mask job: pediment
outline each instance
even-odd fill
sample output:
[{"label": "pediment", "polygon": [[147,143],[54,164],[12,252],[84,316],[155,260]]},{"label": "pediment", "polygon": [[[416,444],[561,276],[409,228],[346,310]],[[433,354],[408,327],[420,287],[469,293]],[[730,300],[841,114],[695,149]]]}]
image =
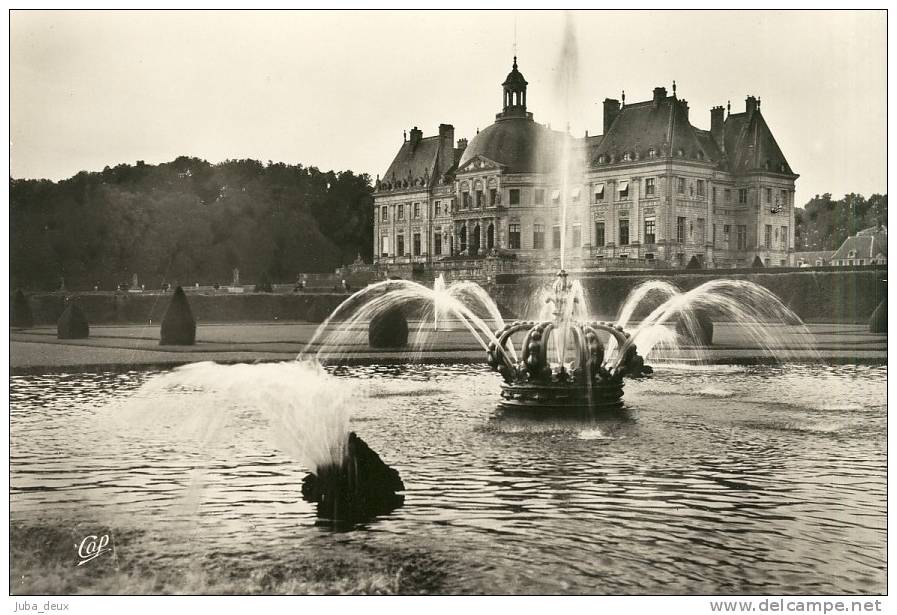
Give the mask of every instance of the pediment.
[{"label": "pediment", "polygon": [[462,172],[496,170],[500,170],[504,166],[481,155],[477,155],[466,162],[463,166],[459,168],[458,172]]}]

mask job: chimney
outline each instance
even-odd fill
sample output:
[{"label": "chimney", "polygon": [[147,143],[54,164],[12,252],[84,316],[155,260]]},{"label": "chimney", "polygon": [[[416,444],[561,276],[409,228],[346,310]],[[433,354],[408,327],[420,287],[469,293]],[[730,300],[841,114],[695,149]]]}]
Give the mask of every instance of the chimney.
[{"label": "chimney", "polygon": [[718,145],[721,146],[723,140],[724,112],[724,107],[720,105],[721,106],[716,106],[711,109],[711,126],[710,130],[712,136]]},{"label": "chimney", "polygon": [[468,141],[466,138],[462,138],[457,141],[457,149],[463,152],[467,147],[468,145]]},{"label": "chimney", "polygon": [[659,104],[662,99],[666,98],[667,92],[665,87],[655,87],[653,91],[653,101],[655,108]]},{"label": "chimney", "polygon": [[410,134],[410,141],[413,147],[417,145],[421,141],[422,137],[422,131],[415,126],[411,129]]},{"label": "chimney", "polygon": [[439,124],[439,169],[440,175],[446,172],[453,165],[454,161],[453,144],[454,146],[454,127],[450,124]]},{"label": "chimney", "polygon": [[615,119],[619,114],[621,106],[619,101],[615,99],[606,98],[603,103],[603,128],[604,134],[607,134],[610,127]]},{"label": "chimney", "polygon": [[746,112],[750,118],[753,114],[757,109],[757,98],[751,95],[746,98]]}]

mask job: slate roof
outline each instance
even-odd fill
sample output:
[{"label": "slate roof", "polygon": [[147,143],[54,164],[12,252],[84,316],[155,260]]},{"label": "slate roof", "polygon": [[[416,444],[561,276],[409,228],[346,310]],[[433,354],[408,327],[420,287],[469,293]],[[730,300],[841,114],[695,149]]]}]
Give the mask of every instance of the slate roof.
[{"label": "slate roof", "polygon": [[789,174],[793,173],[759,109],[749,113],[730,114],[724,121],[722,138],[719,144],[709,130],[698,129],[690,124],[686,102],[672,96],[662,96],[657,102],[651,100],[623,106],[597,147],[588,148],[591,165],[598,164],[599,157],[604,156],[606,163],[620,162],[627,153],[635,160],[649,157],[649,150],[653,148],[657,157],[669,156],[716,163],[720,169],[734,173],[761,171]]},{"label": "slate roof", "polygon": [[619,162],[627,152],[635,159],[647,158],[652,147],[658,157],[670,155],[678,156],[680,149],[684,158],[717,161],[722,157],[712,138],[698,136],[700,132],[690,125],[685,105],[673,96],[659,98],[656,104],[653,100],[627,105],[621,109],[593,154],[592,164],[596,163],[599,156],[606,156],[608,162]]},{"label": "slate roof", "polygon": [[[871,228],[860,231],[855,235],[848,237],[837,250],[831,258],[832,261],[851,259],[870,259],[875,258],[878,254],[882,254],[887,257],[887,227],[871,227]],[[850,251],[855,251],[855,256],[848,256]]]},{"label": "slate roof", "polygon": [[729,170],[734,173],[756,171],[766,171],[791,174],[791,169],[763,117],[759,109],[751,113],[730,114],[726,120],[724,135],[725,149],[729,159]]},{"label": "slate roof", "polygon": [[815,266],[816,260],[821,260],[824,266],[828,266],[832,258],[833,252],[831,251],[803,251],[794,253],[795,262],[799,261],[803,261],[807,263],[811,266]]},{"label": "slate roof", "polygon": [[420,187],[421,190],[428,186],[435,172],[439,147],[439,135],[420,139],[416,144],[411,141],[405,141],[381,180],[387,189],[408,188]]}]

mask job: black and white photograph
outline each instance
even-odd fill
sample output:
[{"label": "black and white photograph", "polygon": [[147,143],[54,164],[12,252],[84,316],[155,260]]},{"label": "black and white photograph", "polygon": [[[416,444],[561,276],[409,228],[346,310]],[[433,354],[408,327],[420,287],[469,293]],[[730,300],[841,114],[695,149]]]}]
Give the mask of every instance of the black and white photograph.
[{"label": "black and white photograph", "polygon": [[[499,5],[486,9],[50,8],[8,7],[9,613],[301,612],[301,608],[349,608],[384,613],[458,610],[446,596],[503,597],[472,608],[677,613],[876,613],[888,611],[888,46],[886,9],[542,9]],[[519,602],[518,596],[551,597],[549,602]]]}]

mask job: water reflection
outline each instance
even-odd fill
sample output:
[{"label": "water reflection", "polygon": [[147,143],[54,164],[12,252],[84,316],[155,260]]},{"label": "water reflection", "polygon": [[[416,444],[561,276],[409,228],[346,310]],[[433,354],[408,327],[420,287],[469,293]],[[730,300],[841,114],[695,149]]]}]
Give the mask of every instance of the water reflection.
[{"label": "water reflection", "polygon": [[[330,548],[336,540],[356,548],[414,548],[438,558],[451,569],[439,591],[523,593],[860,593],[885,591],[886,367],[798,365],[692,369],[666,367],[649,380],[627,383],[625,415],[534,419],[495,410],[499,383],[484,367],[459,365],[335,368],[331,371],[362,387],[366,400],[353,409],[352,426],[404,478],[405,506],[345,536],[315,528],[315,508],[302,500],[299,487],[306,471],[270,444],[264,423],[248,407],[239,410],[221,438],[198,447],[194,440],[173,438],[165,431],[135,434],[105,422],[107,408],[128,398],[153,372],[97,373],[14,376],[11,380],[11,510],[13,522],[92,522],[145,531],[128,555],[161,566],[177,566],[194,558],[286,562],[295,549]],[[147,411],[163,413],[216,412],[196,394],[147,399]]]}]

